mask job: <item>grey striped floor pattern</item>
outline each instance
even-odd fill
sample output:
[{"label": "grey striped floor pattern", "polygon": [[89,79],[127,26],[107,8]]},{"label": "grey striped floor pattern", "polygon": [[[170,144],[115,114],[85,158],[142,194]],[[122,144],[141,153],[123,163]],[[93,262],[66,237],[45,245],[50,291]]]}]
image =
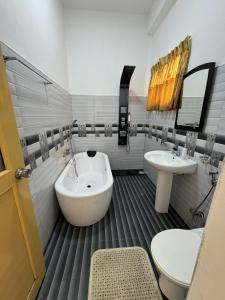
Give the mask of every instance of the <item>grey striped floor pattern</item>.
[{"label": "grey striped floor pattern", "polygon": [[154,209],[155,187],[145,174],[135,176],[114,176],[114,186],[112,199],[108,213],[100,222],[92,226],[80,228],[68,224],[62,216],[59,219],[46,250],[45,257],[47,270],[45,278],[39,293],[38,300],[60,300],[72,299],[87,300],[90,259],[93,252],[98,249],[103,248],[134,246],[140,246],[146,249],[151,259],[149,248],[153,236],[157,233],[165,229],[174,228],[188,228],[171,207],[168,214],[158,214]]}]

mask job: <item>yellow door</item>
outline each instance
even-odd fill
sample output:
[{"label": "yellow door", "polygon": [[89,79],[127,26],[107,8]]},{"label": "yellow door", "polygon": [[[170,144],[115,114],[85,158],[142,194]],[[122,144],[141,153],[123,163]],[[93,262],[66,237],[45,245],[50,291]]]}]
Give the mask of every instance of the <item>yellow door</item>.
[{"label": "yellow door", "polygon": [[4,61],[1,49],[0,50],[0,300],[16,300],[35,299],[37,293],[44,275],[45,269],[40,240],[33,210],[32,202],[29,190],[27,179],[15,179],[15,171],[19,168],[24,168],[23,156],[18,135],[15,117],[12,104],[6,74]]}]

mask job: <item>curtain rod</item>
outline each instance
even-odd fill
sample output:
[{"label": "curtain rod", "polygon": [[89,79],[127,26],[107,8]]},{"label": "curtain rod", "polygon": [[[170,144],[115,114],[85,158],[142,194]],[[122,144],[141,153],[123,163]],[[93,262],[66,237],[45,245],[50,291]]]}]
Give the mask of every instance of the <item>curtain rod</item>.
[{"label": "curtain rod", "polygon": [[13,60],[18,62],[24,66],[37,75],[46,81],[46,82],[43,83],[46,84],[54,84],[36,71],[34,70],[28,65],[21,60],[16,57],[12,56],[4,56],[4,60],[6,64],[9,61],[13,61]]}]

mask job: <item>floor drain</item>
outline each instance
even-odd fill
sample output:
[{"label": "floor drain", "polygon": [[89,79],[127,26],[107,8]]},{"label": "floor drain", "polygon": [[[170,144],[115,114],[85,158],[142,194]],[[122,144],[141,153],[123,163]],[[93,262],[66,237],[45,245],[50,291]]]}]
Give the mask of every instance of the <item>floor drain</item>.
[{"label": "floor drain", "polygon": [[91,188],[91,185],[87,185],[87,188]]}]

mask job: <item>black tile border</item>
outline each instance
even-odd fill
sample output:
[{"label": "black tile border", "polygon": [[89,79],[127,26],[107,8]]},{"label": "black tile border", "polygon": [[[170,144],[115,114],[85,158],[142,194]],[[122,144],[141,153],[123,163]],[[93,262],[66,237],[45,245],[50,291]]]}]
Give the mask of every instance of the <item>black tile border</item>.
[{"label": "black tile border", "polygon": [[[225,145],[225,135],[216,135],[215,143],[221,144]],[[205,140],[207,139],[207,133],[205,133],[199,132],[198,135],[198,139]],[[177,134],[186,136],[186,132],[185,130],[177,129],[176,128],[176,132]],[[168,128],[168,132],[173,132],[173,128]]]},{"label": "black tile border", "polygon": [[[92,124],[88,123],[83,125],[87,127],[86,135],[96,135],[96,133],[101,134],[105,134],[105,124],[101,123],[94,123]],[[35,134],[28,136],[24,137],[25,142],[26,146],[30,146],[36,143],[39,143],[39,134]],[[38,149],[26,157],[24,157],[25,164],[26,166],[30,164],[31,157],[34,157],[36,160],[41,157],[41,151],[42,150]],[[150,125],[143,123],[145,124],[137,123],[137,134],[143,134],[148,135],[148,129]],[[158,132],[157,134],[153,131],[157,128],[158,131],[162,131],[163,126],[151,125],[154,130],[152,130],[152,136],[160,139],[162,138],[162,134]],[[225,135],[216,135],[215,143],[225,145]],[[51,132],[55,135],[60,133],[60,128],[56,128],[46,131],[47,138],[51,137]],[[48,148],[49,150],[53,149],[56,145],[60,145],[60,137],[53,142],[48,143]],[[66,131],[68,131],[71,126],[68,125],[61,127],[63,131],[63,137],[65,141],[67,138]],[[207,133],[198,133],[198,140],[207,140]],[[112,125],[113,131],[112,129],[112,134],[118,134],[118,124],[114,123]],[[176,129],[176,135],[186,136],[186,130]],[[195,151],[203,155],[205,151],[204,147],[197,146]],[[78,126],[76,123],[73,127],[72,132],[73,135],[78,135]],[[181,140],[176,138],[176,139],[180,146],[184,146],[185,142]],[[220,160],[222,161],[224,159],[225,155],[224,153],[217,151],[221,156]],[[173,143],[175,142],[173,138],[169,137],[167,139],[168,142]],[[174,128],[168,127],[168,132],[172,133]],[[96,130],[87,130],[93,128],[93,124],[95,129]]]},{"label": "black tile border", "polygon": [[[195,151],[201,154],[205,154],[205,148],[197,145]],[[176,135],[181,135],[186,136],[186,131],[180,130],[176,130]],[[203,132],[201,136],[199,133],[198,138],[198,139],[202,140],[206,140],[207,136],[207,134],[203,134]],[[178,145],[184,147],[186,143],[184,143],[186,142],[176,138],[176,141],[180,144]],[[220,155],[220,161],[224,161],[223,160],[225,156],[225,153],[224,153],[217,151]],[[162,135],[158,133],[156,135],[153,131],[151,135],[160,139],[162,138]],[[167,142],[174,143],[175,143],[175,140],[173,138],[167,137]],[[162,130],[163,127],[161,126],[157,126],[158,131],[159,130]],[[173,132],[173,128],[168,128],[168,132]],[[225,143],[219,143],[217,138],[215,141],[215,143],[222,144],[224,145]],[[220,142],[220,137],[224,138],[221,140],[223,141],[225,137],[225,136],[219,136],[219,140]]]}]

